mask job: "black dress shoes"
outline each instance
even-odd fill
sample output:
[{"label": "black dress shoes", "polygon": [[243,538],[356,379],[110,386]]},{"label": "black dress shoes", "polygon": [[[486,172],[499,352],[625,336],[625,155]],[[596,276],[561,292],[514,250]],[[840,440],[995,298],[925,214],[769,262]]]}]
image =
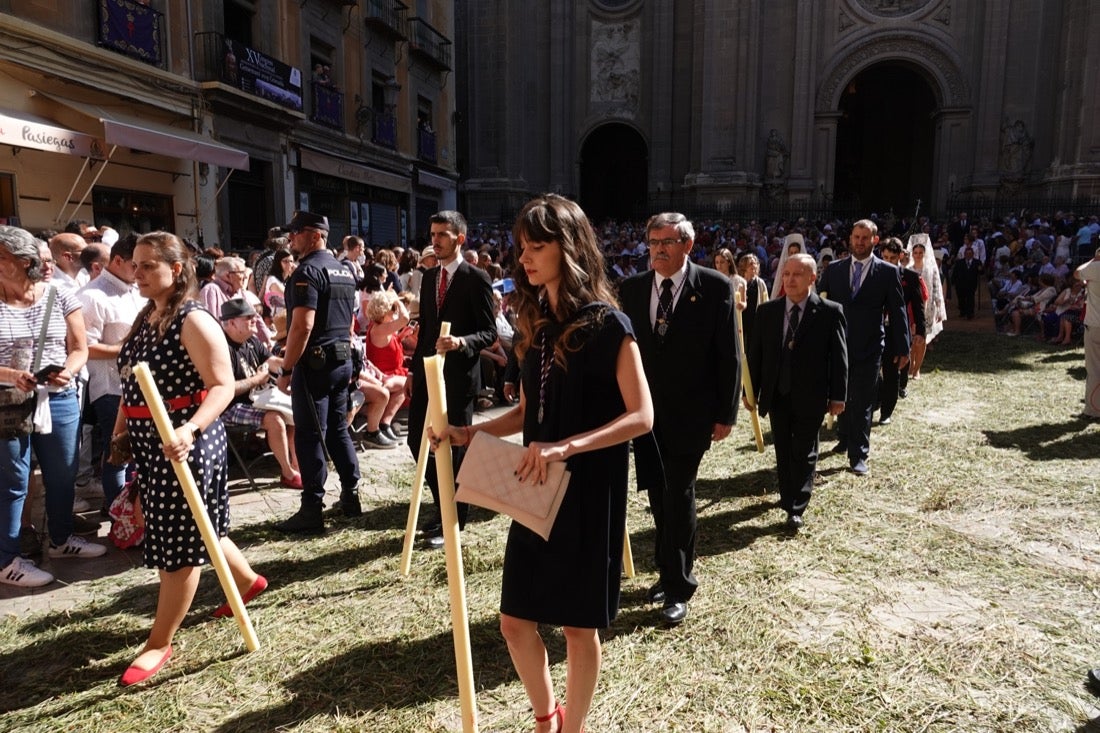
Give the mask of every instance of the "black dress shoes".
[{"label": "black dress shoes", "polygon": [[357,490],[353,489],[351,490],[342,490],[339,502],[340,509],[344,516],[350,518],[358,517],[362,515],[362,509],[360,499]]},{"label": "black dress shoes", "polygon": [[318,533],[323,531],[324,527],[322,515],[322,507],[320,503],[314,504],[303,504],[298,512],[286,520],[275,525],[275,529],[288,533]]},{"label": "black dress shoes", "polygon": [[444,538],[442,534],[440,534],[427,537],[426,544],[429,549],[442,549],[444,546]]},{"label": "black dress shoes", "polygon": [[652,586],[647,590],[646,597],[647,602],[654,604],[663,604],[666,598],[666,595],[660,582],[658,582]]},{"label": "black dress shoes", "polygon": [[800,530],[804,525],[804,520],[800,515],[788,514],[786,525],[788,529],[795,531]]},{"label": "black dress shoes", "polygon": [[678,625],[684,621],[688,612],[688,606],[686,602],[669,602],[667,600],[659,615],[662,622],[667,625],[672,626]]},{"label": "black dress shoes", "polygon": [[1095,668],[1089,670],[1087,674],[1087,681],[1090,688],[1096,693],[1100,694],[1100,669]]},{"label": "black dress shoes", "polygon": [[892,421],[892,416],[888,415],[882,415],[879,420],[879,425],[889,425]]},{"label": "black dress shoes", "polygon": [[843,454],[847,453],[847,444],[838,442],[831,450],[831,453],[836,454]]}]

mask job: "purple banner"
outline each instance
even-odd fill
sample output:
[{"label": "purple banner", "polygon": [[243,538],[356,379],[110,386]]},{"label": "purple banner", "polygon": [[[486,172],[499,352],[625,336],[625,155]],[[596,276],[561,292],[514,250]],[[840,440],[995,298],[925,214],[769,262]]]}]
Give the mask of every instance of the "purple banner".
[{"label": "purple banner", "polygon": [[163,30],[162,14],[145,4],[128,0],[99,0],[99,45],[109,48],[157,66],[162,66],[161,48],[163,44],[162,34]]}]

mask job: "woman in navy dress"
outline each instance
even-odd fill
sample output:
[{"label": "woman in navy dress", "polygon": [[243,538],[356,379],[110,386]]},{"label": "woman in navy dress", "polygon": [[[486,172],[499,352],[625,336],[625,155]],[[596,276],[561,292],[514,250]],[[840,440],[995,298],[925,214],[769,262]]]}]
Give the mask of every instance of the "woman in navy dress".
[{"label": "woman in navy dress", "polygon": [[[627,495],[628,441],[652,428],[653,407],[629,319],[617,309],[592,226],[579,206],[559,195],[546,194],[529,202],[518,215],[514,230],[518,259],[513,274],[516,289],[519,339],[515,348],[522,364],[520,403],[501,417],[468,428],[450,427],[448,434],[454,444],[463,446],[479,429],[501,437],[522,431],[527,451],[515,471],[524,482],[544,481],[548,461],[565,461],[572,476],[548,542],[514,521],[510,528],[504,560],[500,627],[535,714],[537,732],[581,731],[595,692],[602,657],[598,630],[609,625],[618,610]],[[537,624],[562,625],[567,647],[566,711],[552,689],[546,650]]]},{"label": "woman in navy dress", "polygon": [[[121,348],[118,361],[124,396],[112,436],[117,437],[127,431],[137,470],[137,483],[146,531],[143,548],[145,566],[159,570],[160,584],[156,614],[147,644],[119,681],[125,686],[142,681],[155,674],[172,655],[171,642],[194,598],[201,566],[209,561],[203,540],[172,467],[172,460],[187,462],[243,599],[247,601],[268,586],[264,578],[256,574],[227,534],[229,523],[225,431],[219,418],[234,396],[234,383],[227,341],[218,322],[194,299],[197,289],[194,267],[187,249],[175,235],[163,231],[142,235],[134,249],[137,289],[149,300]],[[139,363],[146,362],[176,429],[173,441],[164,444],[158,433],[132,369]],[[215,616],[232,615],[227,605],[215,610]]]}]

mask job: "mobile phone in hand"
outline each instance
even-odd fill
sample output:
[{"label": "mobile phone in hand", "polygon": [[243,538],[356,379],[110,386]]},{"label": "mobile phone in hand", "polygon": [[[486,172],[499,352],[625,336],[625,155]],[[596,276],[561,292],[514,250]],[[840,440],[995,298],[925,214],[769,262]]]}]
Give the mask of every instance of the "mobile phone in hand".
[{"label": "mobile phone in hand", "polygon": [[65,366],[50,365],[41,369],[35,373],[34,377],[36,384],[46,384],[52,376],[64,370]]}]

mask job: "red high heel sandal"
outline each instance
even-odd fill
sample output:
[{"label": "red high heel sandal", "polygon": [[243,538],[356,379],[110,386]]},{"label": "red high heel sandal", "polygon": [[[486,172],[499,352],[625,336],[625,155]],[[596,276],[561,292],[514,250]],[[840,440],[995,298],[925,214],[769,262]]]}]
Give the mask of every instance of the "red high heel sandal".
[{"label": "red high heel sandal", "polygon": [[535,716],[535,721],[538,723],[548,722],[557,717],[558,721],[558,731],[561,731],[564,725],[564,710],[560,703],[556,703],[555,707],[551,712],[544,716]]}]

